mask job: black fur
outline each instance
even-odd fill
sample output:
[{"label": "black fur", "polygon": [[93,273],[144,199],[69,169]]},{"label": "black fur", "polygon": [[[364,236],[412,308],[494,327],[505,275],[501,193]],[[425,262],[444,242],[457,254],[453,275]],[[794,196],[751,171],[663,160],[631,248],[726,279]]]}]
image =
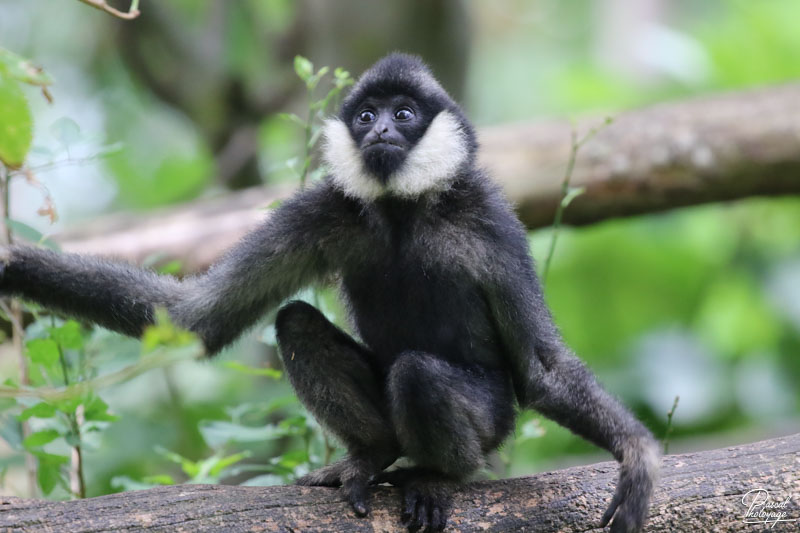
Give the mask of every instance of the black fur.
[{"label": "black fur", "polygon": [[[564,346],[542,297],[523,228],[499,189],[474,165],[476,146],[472,125],[418,59],[396,53],[379,62],[363,76],[343,104],[340,118],[349,125],[365,100],[407,97],[417,104],[425,128],[440,111],[450,111],[462,125],[469,154],[465,164],[455,169],[448,189],[408,199],[385,195],[371,202],[348,197],[329,179],[295,195],[203,275],[182,281],[105,260],[16,246],[4,251],[8,258],[0,289],[5,294],[18,295],[134,336],[153,319],[153,306],[165,306],[177,323],[199,334],[211,354],[231,342],[266,312],[304,286],[338,278],[361,342],[355,341],[307,304],[294,302],[281,309],[276,322],[279,343],[290,381],[306,407],[348,447],[346,459],[302,478],[300,484],[341,486],[358,515],[369,512],[368,484],[388,476],[381,471],[403,454],[418,466],[389,476],[404,489],[402,517],[410,529],[443,530],[453,490],[482,464],[484,455],[502,442],[514,425],[514,398],[522,407],[531,407],[612,453],[621,464],[618,490],[603,520],[615,532],[641,531],[657,473],[657,448],[650,434],[621,404],[603,390],[583,364]],[[420,138],[406,132],[411,148]]]}]

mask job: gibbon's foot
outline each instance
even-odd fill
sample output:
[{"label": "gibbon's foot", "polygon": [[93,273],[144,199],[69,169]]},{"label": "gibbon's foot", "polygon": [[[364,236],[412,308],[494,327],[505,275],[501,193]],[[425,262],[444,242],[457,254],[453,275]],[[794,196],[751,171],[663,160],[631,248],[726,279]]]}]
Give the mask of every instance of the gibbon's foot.
[{"label": "gibbon's foot", "polygon": [[394,470],[381,472],[373,479],[372,484],[379,484],[386,483],[403,489],[403,501],[401,518],[403,525],[411,531],[436,532],[444,529],[451,510],[452,496],[456,486],[452,481],[442,479],[441,475],[421,467],[402,467]]},{"label": "gibbon's foot", "polygon": [[343,460],[335,463],[318,469],[296,480],[294,484],[305,486],[341,487],[341,474],[343,467]]},{"label": "gibbon's foot", "polygon": [[371,461],[351,456],[347,456],[334,464],[321,468],[295,481],[297,485],[313,486],[342,487],[346,498],[357,516],[361,517],[368,516],[370,509],[370,505],[368,487],[376,472]]},{"label": "gibbon's foot", "polygon": [[429,476],[431,472],[420,467],[413,466],[411,467],[399,467],[392,470],[383,471],[374,476],[370,484],[374,485],[383,484],[388,484],[395,487],[403,487],[412,480],[418,479],[424,476]]},{"label": "gibbon's foot", "polygon": [[451,482],[433,479],[429,477],[424,477],[416,480],[411,480],[403,485],[403,500],[401,518],[403,524],[411,532],[421,531],[425,533],[444,531],[451,509],[454,486]]}]

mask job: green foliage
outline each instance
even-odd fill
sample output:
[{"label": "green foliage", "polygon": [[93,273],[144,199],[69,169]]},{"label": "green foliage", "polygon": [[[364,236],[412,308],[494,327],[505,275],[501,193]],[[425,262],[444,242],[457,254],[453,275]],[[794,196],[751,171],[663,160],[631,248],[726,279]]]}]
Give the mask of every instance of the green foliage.
[{"label": "green foliage", "polygon": [[105,163],[112,173],[119,188],[118,201],[125,205],[135,207],[153,207],[193,198],[209,184],[215,171],[215,164],[209,148],[188,120],[153,101],[151,97],[139,94],[122,72],[113,72],[119,84],[127,88],[128,93],[111,96],[115,113],[109,114],[107,128],[109,137],[115,141],[121,143],[122,148],[106,158]]},{"label": "green foliage", "polygon": [[276,380],[282,378],[282,372],[276,369],[267,367],[263,368],[255,368],[236,361],[227,361],[223,363],[225,367],[250,376],[262,376],[271,378]]},{"label": "green foliage", "polygon": [[155,323],[146,328],[142,336],[142,348],[144,352],[151,352],[160,347],[173,348],[181,348],[198,342],[197,336],[187,330],[179,328],[173,323],[166,309],[160,308],[155,311]]},{"label": "green foliage", "polygon": [[[85,439],[89,433],[102,431],[108,423],[116,421],[118,417],[110,413],[108,404],[90,389],[45,399],[23,395],[28,390],[17,388],[20,411],[16,418],[21,422],[35,423],[36,430],[23,437],[20,447],[37,459],[37,480],[42,494],[50,494],[59,486],[68,491],[67,475],[64,469],[69,462],[69,457],[57,451],[67,448],[85,449],[91,446]],[[86,360],[84,331],[77,322],[68,321],[57,324],[50,319],[51,325],[40,328],[40,336],[26,341],[26,356],[30,364],[31,382],[34,387],[45,387],[56,383],[68,385],[74,380],[80,381],[84,379],[88,368],[82,364]]]},{"label": "green foliage", "polygon": [[19,168],[23,163],[31,145],[33,133],[32,118],[27,100],[15,80],[0,71],[0,162],[10,169]]},{"label": "green foliage", "polygon": [[289,113],[278,114],[281,118],[295,124],[303,129],[305,135],[304,148],[304,155],[300,164],[294,158],[287,160],[286,165],[299,177],[301,189],[305,186],[310,174],[312,180],[321,177],[321,172],[312,172],[311,168],[313,152],[321,134],[321,123],[329,106],[338,99],[343,89],[355,82],[347,71],[340,68],[334,69],[331,86],[321,99],[315,99],[315,90],[320,82],[330,70],[326,65],[315,72],[313,64],[307,59],[301,56],[296,56],[294,62],[295,71],[298,76],[306,85],[308,104],[308,117],[304,119],[295,114]]},{"label": "green foliage", "polygon": [[50,127],[50,133],[64,148],[68,150],[70,146],[74,145],[82,139],[80,128],[75,121],[67,117],[63,117],[56,120]]},{"label": "green foliage", "polygon": [[28,102],[18,83],[40,87],[47,100],[51,99],[46,87],[52,83],[52,78],[42,69],[34,65],[30,61],[3,48],[0,48],[0,164],[10,169],[16,169],[22,166],[31,147],[33,136],[33,120]]},{"label": "green foliage", "polygon": [[800,5],[792,0],[773,0],[766,2],[750,2],[742,0],[726,0],[721,15],[697,24],[699,37],[706,47],[712,60],[714,85],[725,87],[731,87],[780,82],[797,79],[800,74],[800,35],[796,23],[800,16]]},{"label": "green foliage", "polygon": [[44,88],[53,83],[52,77],[45,71],[28,60],[3,48],[0,48],[0,74],[19,82]]}]

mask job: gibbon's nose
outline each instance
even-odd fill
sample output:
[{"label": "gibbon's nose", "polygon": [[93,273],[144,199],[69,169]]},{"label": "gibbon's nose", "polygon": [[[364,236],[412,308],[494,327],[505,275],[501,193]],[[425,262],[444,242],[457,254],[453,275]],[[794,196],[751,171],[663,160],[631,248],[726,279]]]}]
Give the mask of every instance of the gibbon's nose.
[{"label": "gibbon's nose", "polygon": [[389,123],[384,119],[380,119],[375,125],[373,129],[374,132],[379,138],[383,135],[389,132]]}]

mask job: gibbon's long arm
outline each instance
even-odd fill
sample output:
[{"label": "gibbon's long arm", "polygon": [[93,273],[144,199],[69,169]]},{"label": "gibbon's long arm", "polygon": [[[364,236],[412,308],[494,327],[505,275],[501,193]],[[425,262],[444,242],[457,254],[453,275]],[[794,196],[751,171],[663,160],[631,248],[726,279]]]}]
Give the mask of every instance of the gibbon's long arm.
[{"label": "gibbon's long arm", "polygon": [[289,199],[257,228],[247,235],[204,274],[183,280],[102,258],[60,253],[32,247],[15,245],[0,253],[0,295],[15,295],[42,305],[132,336],[140,336],[145,327],[153,322],[155,307],[164,306],[175,323],[199,335],[209,353],[213,354],[235,339],[265,313],[301,288],[320,279],[327,273],[328,265],[323,250],[335,229],[328,219],[330,194],[325,183]]},{"label": "gibbon's long arm", "polygon": [[612,532],[639,530],[646,519],[648,502],[658,476],[659,452],[651,434],[621,403],[603,389],[589,370],[563,343],[549,313],[531,260],[527,253],[527,244],[520,228],[519,235],[503,241],[513,245],[495,253],[485,291],[494,322],[511,369],[514,386],[520,405],[534,409],[580,436],[609,451],[621,463],[620,478],[615,495],[601,523],[605,526],[613,516]]}]

